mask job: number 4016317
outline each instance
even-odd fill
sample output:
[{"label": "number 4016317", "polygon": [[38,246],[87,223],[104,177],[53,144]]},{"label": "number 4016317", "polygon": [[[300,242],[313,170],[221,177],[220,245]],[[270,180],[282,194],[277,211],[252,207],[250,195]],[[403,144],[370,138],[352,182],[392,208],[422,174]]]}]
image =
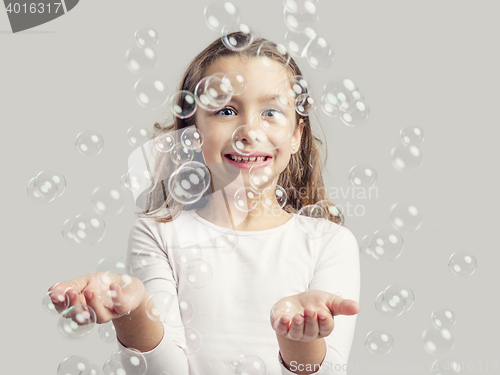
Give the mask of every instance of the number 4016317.
[{"label": "number 4016317", "polygon": [[24,14],[31,13],[58,13],[60,8],[62,4],[61,2],[57,3],[46,3],[48,4],[40,3],[32,3],[28,4],[26,3],[22,4],[16,3],[8,3],[6,10],[9,13],[26,13]]}]

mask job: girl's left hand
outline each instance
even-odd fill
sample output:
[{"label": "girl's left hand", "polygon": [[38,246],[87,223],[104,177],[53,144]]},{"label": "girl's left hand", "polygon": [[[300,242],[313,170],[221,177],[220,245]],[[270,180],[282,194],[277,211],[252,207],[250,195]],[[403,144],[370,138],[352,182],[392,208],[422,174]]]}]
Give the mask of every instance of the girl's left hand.
[{"label": "girl's left hand", "polygon": [[281,299],[275,303],[272,309],[270,318],[273,329],[279,334],[292,340],[306,342],[329,336],[333,330],[334,326],[334,316],[339,315],[356,315],[360,310],[360,306],[355,300],[345,299],[337,295],[318,290],[311,290],[305,292]]}]

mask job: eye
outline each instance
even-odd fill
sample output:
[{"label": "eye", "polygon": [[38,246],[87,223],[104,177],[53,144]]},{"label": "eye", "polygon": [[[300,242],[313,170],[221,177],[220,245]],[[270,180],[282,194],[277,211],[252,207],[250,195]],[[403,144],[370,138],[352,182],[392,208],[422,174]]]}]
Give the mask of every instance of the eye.
[{"label": "eye", "polygon": [[224,108],[214,114],[226,117],[224,116],[230,116],[232,113],[235,114],[235,111],[231,108]]},{"label": "eye", "polygon": [[280,115],[280,111],[273,109],[267,109],[269,110],[265,110],[262,114],[264,116],[272,117],[276,117]]}]

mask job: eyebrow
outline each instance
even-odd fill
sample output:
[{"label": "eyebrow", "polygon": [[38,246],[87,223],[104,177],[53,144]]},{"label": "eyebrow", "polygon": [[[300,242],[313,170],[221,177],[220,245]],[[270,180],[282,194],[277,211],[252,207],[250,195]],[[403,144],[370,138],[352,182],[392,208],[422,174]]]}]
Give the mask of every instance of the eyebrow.
[{"label": "eyebrow", "polygon": [[[268,95],[262,95],[258,98],[258,102],[261,103],[266,103],[271,101],[275,101],[276,97],[275,94],[272,94]],[[230,100],[238,103],[241,103],[241,101],[239,97],[237,96],[233,96]]]}]

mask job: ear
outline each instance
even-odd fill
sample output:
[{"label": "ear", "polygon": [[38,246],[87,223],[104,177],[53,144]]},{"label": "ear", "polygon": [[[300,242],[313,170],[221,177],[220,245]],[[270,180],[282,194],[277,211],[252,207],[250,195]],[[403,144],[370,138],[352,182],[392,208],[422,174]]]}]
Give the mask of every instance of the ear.
[{"label": "ear", "polygon": [[[293,134],[291,144],[292,150],[291,153],[293,154],[299,151],[300,146],[300,142],[302,135],[304,125],[305,127],[304,119],[300,118],[297,126]],[[296,149],[294,151],[293,148],[294,148]]]}]

